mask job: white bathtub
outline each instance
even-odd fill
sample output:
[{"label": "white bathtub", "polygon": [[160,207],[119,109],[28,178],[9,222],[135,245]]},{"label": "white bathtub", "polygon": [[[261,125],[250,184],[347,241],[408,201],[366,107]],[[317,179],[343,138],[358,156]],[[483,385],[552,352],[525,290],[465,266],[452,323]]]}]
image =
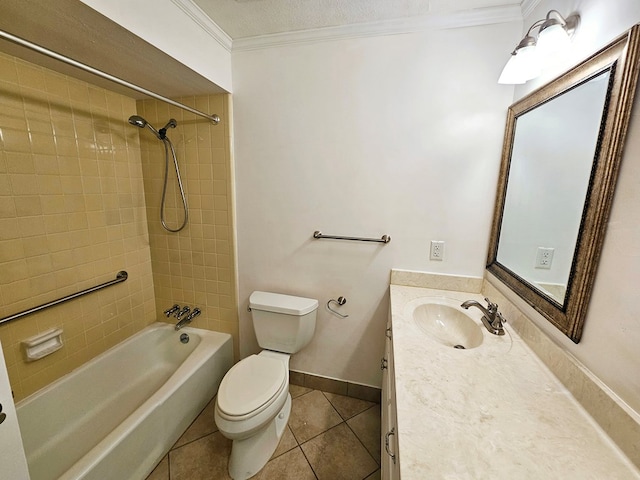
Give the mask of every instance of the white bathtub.
[{"label": "white bathtub", "polygon": [[[186,327],[177,332],[170,324],[155,323],[52,384],[21,401],[16,406],[27,459],[32,480],[75,479],[116,480],[145,479],[193,420],[216,393],[223,376],[233,364],[231,335]],[[189,334],[189,343],[179,342],[182,333]]]}]

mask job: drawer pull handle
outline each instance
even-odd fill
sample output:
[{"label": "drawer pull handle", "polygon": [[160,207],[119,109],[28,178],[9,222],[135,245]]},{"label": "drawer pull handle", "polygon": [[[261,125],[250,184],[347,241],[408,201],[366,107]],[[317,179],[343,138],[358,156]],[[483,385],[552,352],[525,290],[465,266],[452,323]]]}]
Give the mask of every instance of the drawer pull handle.
[{"label": "drawer pull handle", "polygon": [[385,449],[387,453],[391,458],[393,462],[394,466],[396,462],[396,456],[393,452],[392,454],[389,447],[390,446],[390,442],[389,438],[391,435],[395,435],[395,427],[393,427],[390,431],[386,433],[385,438]]},{"label": "drawer pull handle", "polygon": [[385,334],[387,338],[391,339],[391,327],[388,327],[385,332]]},{"label": "drawer pull handle", "polygon": [[383,370],[388,368],[388,362],[386,358],[382,357],[381,360],[381,362],[380,369]]}]

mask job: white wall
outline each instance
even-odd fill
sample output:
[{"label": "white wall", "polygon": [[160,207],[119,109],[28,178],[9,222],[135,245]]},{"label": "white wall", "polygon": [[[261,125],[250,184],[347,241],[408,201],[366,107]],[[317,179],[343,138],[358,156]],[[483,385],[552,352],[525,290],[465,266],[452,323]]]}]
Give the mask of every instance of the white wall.
[{"label": "white wall", "polygon": [[[180,0],[164,1],[160,2],[153,0],[79,0],[166,53],[227,91],[232,92],[231,71],[231,56],[230,49],[225,43],[231,44],[231,40],[191,2]],[[196,18],[203,24],[197,23]]]},{"label": "white wall", "polygon": [[[626,145],[603,250],[581,342],[576,345],[560,334],[539,316],[537,323],[552,337],[581,361],[617,395],[636,411],[640,413],[640,348],[640,323],[640,306],[637,302],[640,279],[640,158],[640,95],[636,94],[636,100],[628,132]],[[573,41],[573,63],[585,58],[604,46],[640,20],[640,2],[636,0],[587,0],[577,1],[543,0],[531,15],[523,22],[526,28],[537,19],[543,18],[548,10],[557,8],[562,14],[577,11],[581,16],[581,26]],[[556,72],[549,72],[542,78],[516,89],[516,100],[552,77]],[[563,70],[571,66],[565,63]]]},{"label": "white wall", "polygon": [[[247,307],[250,292],[259,289],[312,297],[320,300],[316,333],[311,344],[292,358],[292,369],[369,385],[380,385],[379,365],[387,316],[389,272],[392,267],[482,277],[484,269],[506,111],[513,98],[513,87],[498,85],[496,81],[509,52],[519,39],[521,23],[504,24],[283,46],[233,53],[234,121],[237,203],[241,357],[258,351]],[[327,234],[376,237],[389,233],[393,240],[387,245],[311,239],[315,229]],[[341,320],[324,309],[328,300],[342,295],[349,301],[340,309],[351,316]],[[445,261],[429,262],[429,240],[445,240]]]}]

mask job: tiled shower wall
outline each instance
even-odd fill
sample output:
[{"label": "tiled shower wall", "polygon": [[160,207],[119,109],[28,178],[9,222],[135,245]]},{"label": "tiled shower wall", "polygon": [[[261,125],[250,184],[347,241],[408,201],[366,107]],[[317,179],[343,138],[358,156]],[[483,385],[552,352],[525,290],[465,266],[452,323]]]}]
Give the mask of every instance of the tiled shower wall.
[{"label": "tiled shower wall", "polygon": [[[53,72],[0,53],[0,273],[0,316],[6,316],[113,279],[118,271],[126,270],[130,276],[126,282],[0,326],[0,335],[16,400],[20,399],[82,364],[155,320],[155,308],[138,131],[127,123],[128,116],[135,113],[136,105],[132,99]],[[20,341],[53,327],[64,328],[64,348],[43,359],[29,363],[24,362]]]},{"label": "tiled shower wall", "polygon": [[[166,132],[174,145],[189,208],[189,220],[186,227],[178,233],[170,233],[163,229],[160,222],[160,206],[164,181],[165,153],[163,144],[148,129],[140,130],[142,158],[156,306],[159,314],[176,303],[182,306],[199,307],[203,313],[193,321],[192,326],[230,333],[234,338],[234,353],[238,355],[238,320],[236,296],[232,198],[232,175],[230,149],[230,107],[228,94],[177,98],[180,102],[207,113],[217,113],[222,120],[217,126],[208,120],[155,100],[138,101],[138,113],[158,129],[172,118],[177,119],[177,127]],[[175,229],[182,223],[183,211],[172,160],[169,156],[169,178],[167,186],[165,216],[168,226]]]}]

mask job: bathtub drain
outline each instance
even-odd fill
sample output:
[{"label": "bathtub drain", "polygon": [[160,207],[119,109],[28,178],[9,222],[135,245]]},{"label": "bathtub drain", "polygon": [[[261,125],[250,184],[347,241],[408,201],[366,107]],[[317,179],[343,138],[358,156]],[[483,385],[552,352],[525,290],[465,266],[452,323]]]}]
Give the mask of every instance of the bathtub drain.
[{"label": "bathtub drain", "polygon": [[185,344],[189,342],[189,335],[185,333],[184,333],[180,335],[180,339],[181,343]]}]

